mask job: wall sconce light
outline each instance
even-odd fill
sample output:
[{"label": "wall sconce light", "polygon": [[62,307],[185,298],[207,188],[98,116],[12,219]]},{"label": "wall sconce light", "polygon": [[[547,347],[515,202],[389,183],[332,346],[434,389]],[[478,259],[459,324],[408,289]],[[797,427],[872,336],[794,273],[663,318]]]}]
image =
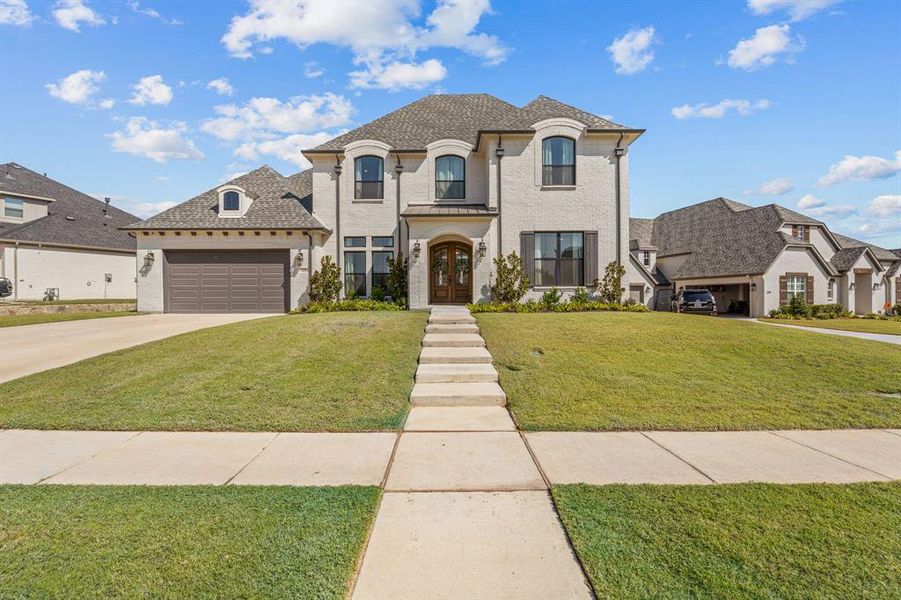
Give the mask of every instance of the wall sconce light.
[{"label": "wall sconce light", "polygon": [[651,290],[650,286],[645,286],[645,293],[648,294],[652,291]]},{"label": "wall sconce light", "polygon": [[154,253],[152,251],[148,251],[144,257],[144,267],[148,268],[152,267],[155,259]]},{"label": "wall sconce light", "polygon": [[395,171],[397,174],[401,174],[404,170],[403,163],[402,165],[399,161],[395,166]]},{"label": "wall sconce light", "polygon": [[856,289],[856,285],[855,282],[851,282],[849,288],[852,292],[853,291]]},{"label": "wall sconce light", "polygon": [[487,250],[487,246],[484,241],[480,241],[478,247],[478,253],[480,258],[484,258],[486,256]]},{"label": "wall sconce light", "polygon": [[414,259],[418,259],[420,255],[421,251],[421,246],[419,242],[418,241],[414,243],[413,248],[413,257]]},{"label": "wall sconce light", "polygon": [[334,166],[334,170],[335,174],[340,176],[342,172],[343,168],[341,164],[339,163]]},{"label": "wall sconce light", "polygon": [[498,147],[495,151],[496,157],[500,158],[504,156],[505,150],[503,147]]},{"label": "wall sconce light", "polygon": [[303,253],[302,251],[298,251],[295,257],[295,263],[298,268],[302,268],[304,260],[303,257]]},{"label": "wall sconce light", "polygon": [[750,290],[751,292],[755,292],[757,288],[757,284],[753,282],[750,285]]}]

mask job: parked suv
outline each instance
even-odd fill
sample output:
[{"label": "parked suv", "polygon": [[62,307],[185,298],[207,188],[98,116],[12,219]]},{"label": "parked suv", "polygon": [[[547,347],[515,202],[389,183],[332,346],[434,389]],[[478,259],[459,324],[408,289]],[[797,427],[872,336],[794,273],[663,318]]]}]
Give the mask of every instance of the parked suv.
[{"label": "parked suv", "polygon": [[711,292],[705,289],[685,289],[678,292],[672,303],[672,312],[685,313],[694,313],[709,314],[713,316],[717,316],[717,308],[715,299]]},{"label": "parked suv", "polygon": [[0,277],[0,298],[4,298],[10,296],[13,292],[13,287],[12,283],[9,279],[4,277]]}]

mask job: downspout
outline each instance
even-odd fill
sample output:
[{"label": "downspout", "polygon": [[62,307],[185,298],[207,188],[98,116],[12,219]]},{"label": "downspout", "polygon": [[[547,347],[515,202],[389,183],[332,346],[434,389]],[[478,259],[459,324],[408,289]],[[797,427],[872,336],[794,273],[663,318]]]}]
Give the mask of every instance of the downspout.
[{"label": "downspout", "polygon": [[335,154],[336,164],[334,167],[335,179],[335,196],[336,200],[335,209],[335,225],[336,247],[336,264],[339,268],[343,268],[341,259],[342,255],[341,249],[342,247],[342,241],[340,233],[340,177],[342,173],[342,166],[338,155]]},{"label": "downspout", "polygon": [[396,161],[395,169],[396,175],[396,211],[397,227],[396,256],[402,254],[401,247],[401,176],[403,172],[403,166],[400,160],[399,154],[395,151]]},{"label": "downspout", "polygon": [[498,211],[497,222],[497,239],[498,257],[503,257],[502,242],[502,212],[501,208],[502,200],[502,187],[501,183],[502,177],[501,160],[504,155],[504,149],[502,145],[502,135],[498,134],[498,142],[496,150],[497,164],[497,207]]},{"label": "downspout", "polygon": [[622,266],[622,246],[621,239],[622,235],[621,196],[621,169],[620,162],[625,150],[621,146],[625,133],[621,133],[614,152],[616,160],[615,167],[615,192],[616,214],[616,258],[617,266]]},{"label": "downspout", "polygon": [[19,242],[16,241],[13,254],[13,269],[14,273],[13,286],[13,299],[18,301],[18,289],[19,285],[18,272],[18,256]]}]

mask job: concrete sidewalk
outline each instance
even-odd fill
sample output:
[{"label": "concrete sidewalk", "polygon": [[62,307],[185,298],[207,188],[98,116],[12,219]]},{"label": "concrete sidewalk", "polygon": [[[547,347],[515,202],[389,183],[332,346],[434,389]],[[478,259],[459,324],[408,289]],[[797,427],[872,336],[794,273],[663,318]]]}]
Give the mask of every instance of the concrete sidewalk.
[{"label": "concrete sidewalk", "polygon": [[200,329],[274,315],[267,314],[148,314],[125,318],[91,319],[0,328],[0,382],[6,381],[65,365],[106,353]]},{"label": "concrete sidewalk", "polygon": [[816,333],[834,335],[887,343],[897,345],[901,345],[901,336],[897,335],[849,331],[821,328],[775,323],[748,318],[740,320],[752,321],[759,324],[793,329]]}]

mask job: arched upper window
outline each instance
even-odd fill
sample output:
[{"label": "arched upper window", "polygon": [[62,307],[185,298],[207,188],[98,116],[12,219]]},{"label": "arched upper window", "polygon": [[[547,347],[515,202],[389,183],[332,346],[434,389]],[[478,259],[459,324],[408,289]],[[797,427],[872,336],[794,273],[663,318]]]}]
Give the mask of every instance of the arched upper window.
[{"label": "arched upper window", "polygon": [[223,194],[222,205],[224,211],[240,211],[240,194],[236,191],[227,191]]},{"label": "arched upper window", "polygon": [[383,199],[383,181],[384,171],[382,158],[375,156],[363,156],[355,159],[355,199]]},{"label": "arched upper window", "polygon": [[465,162],[462,157],[454,155],[446,155],[437,158],[435,167],[436,187],[436,199],[465,199]]},{"label": "arched upper window", "polygon": [[544,139],[542,145],[543,170],[542,181],[543,185],[575,185],[575,141],[570,138],[558,136]]}]

